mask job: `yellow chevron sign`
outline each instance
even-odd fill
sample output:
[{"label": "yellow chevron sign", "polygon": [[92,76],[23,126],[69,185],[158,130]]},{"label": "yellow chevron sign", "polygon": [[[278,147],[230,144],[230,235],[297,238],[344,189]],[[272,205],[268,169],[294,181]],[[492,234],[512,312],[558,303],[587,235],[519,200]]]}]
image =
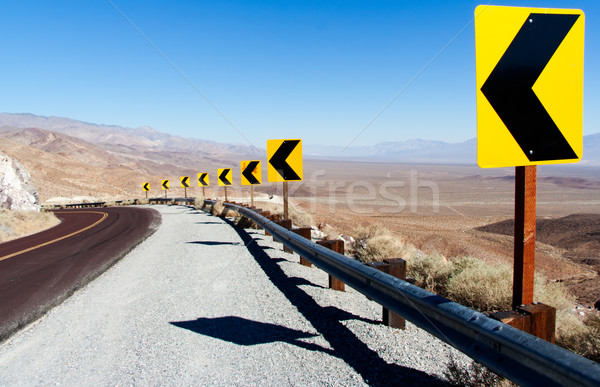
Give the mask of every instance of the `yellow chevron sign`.
[{"label": "yellow chevron sign", "polygon": [[186,188],[190,187],[189,180],[189,176],[182,176],[181,178],[180,176],[180,180],[181,186],[182,188]]},{"label": "yellow chevron sign", "polygon": [[268,172],[268,181],[273,182],[296,181],[302,181],[303,179],[302,139],[288,139],[286,140],[267,140]]},{"label": "yellow chevron sign", "polygon": [[144,191],[148,191],[150,190],[150,186],[149,182],[145,182],[144,184],[143,182],[143,189]]},{"label": "yellow chevron sign", "polygon": [[261,184],[261,162],[257,160],[251,161],[241,161],[241,185],[257,185]]},{"label": "yellow chevron sign", "polygon": [[520,166],[578,162],[582,154],[584,31],[584,13],[580,10],[485,6],[476,7],[475,21],[478,164],[482,167]]},{"label": "yellow chevron sign", "polygon": [[208,186],[209,186],[209,177],[208,173],[202,172],[197,174],[198,180],[198,186],[203,186],[201,187]]},{"label": "yellow chevron sign", "polygon": [[232,172],[231,168],[225,168],[221,169],[218,169],[218,182],[219,186],[225,186],[232,185]]},{"label": "yellow chevron sign", "polygon": [[166,190],[170,189],[169,184],[169,180],[162,180],[161,184],[162,190]]}]

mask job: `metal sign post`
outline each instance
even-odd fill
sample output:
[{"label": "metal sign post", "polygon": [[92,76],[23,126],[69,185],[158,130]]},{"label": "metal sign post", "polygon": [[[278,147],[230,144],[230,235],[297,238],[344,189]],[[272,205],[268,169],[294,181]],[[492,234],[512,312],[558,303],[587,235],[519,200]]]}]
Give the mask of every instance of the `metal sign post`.
[{"label": "metal sign post", "polygon": [[284,220],[290,219],[289,218],[288,198],[288,182],[284,180],[283,185],[283,202],[284,212],[283,216]]},{"label": "metal sign post", "polygon": [[512,303],[513,307],[525,304],[533,303],[535,260],[536,218],[536,200],[537,168],[534,164],[533,166],[520,166],[516,167],[515,183],[515,213],[514,236],[514,268],[513,291],[513,299]]}]

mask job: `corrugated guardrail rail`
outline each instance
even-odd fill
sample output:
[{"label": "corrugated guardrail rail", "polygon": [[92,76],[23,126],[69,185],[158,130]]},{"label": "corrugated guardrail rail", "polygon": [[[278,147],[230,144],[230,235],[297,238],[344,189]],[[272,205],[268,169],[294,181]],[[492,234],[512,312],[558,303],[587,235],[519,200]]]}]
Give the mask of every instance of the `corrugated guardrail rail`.
[{"label": "corrugated guardrail rail", "polygon": [[[223,203],[229,208],[251,219],[275,237],[286,246],[305,258],[319,268],[327,272],[381,305],[398,314],[506,378],[521,385],[539,386],[562,385],[600,386],[600,364],[505,324],[490,318],[485,315],[389,275],[310,241],[276,224],[247,208],[229,203]],[[215,204],[214,200],[208,200],[204,203]]]}]

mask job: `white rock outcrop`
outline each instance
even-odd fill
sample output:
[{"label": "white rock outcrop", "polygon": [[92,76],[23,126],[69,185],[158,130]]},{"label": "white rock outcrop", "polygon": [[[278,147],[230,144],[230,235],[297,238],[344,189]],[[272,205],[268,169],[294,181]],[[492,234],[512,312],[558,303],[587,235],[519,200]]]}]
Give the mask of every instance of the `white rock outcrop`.
[{"label": "white rock outcrop", "polygon": [[29,210],[40,211],[40,204],[36,188],[32,184],[29,172],[17,161],[0,152],[0,208],[14,210]]}]

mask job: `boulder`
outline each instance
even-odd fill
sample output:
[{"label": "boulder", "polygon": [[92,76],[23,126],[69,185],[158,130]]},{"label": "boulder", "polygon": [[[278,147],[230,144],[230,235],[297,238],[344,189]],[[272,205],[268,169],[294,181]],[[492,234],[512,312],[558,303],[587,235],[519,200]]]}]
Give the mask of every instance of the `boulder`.
[{"label": "boulder", "polygon": [[17,161],[0,152],[0,208],[12,210],[27,210],[40,211],[40,204],[37,191],[32,183],[29,172]]}]

